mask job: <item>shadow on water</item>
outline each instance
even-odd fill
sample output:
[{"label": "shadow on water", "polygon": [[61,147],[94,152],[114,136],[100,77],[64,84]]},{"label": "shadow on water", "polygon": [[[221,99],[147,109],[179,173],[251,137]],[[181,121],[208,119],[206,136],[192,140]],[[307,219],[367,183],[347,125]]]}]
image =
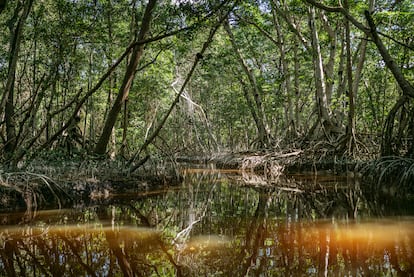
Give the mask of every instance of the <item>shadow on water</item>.
[{"label": "shadow on water", "polygon": [[414,272],[414,220],[410,202],[400,201],[398,206],[381,200],[380,192],[371,190],[360,181],[353,178],[327,175],[304,175],[280,176],[276,179],[233,171],[190,169],[183,171],[185,177],[181,187],[131,195],[119,194],[101,205],[65,210],[36,211],[29,223],[24,217],[24,213],[0,213],[0,275],[15,276],[251,276],[412,276]]}]

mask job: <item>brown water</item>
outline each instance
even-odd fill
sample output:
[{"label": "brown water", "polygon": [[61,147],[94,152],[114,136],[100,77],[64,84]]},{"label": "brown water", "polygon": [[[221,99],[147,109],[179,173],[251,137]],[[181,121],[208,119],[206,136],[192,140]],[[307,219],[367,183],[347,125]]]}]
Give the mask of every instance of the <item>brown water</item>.
[{"label": "brown water", "polygon": [[180,187],[132,195],[119,195],[93,205],[64,210],[36,211],[28,216],[24,213],[0,213],[0,276],[414,276],[414,217],[412,201],[408,199],[390,200],[389,196],[380,194],[380,190],[360,189],[365,186],[357,181],[328,175],[322,176],[297,175],[275,180],[267,180],[260,176],[241,174],[230,171],[204,170],[186,170],[184,183]]}]

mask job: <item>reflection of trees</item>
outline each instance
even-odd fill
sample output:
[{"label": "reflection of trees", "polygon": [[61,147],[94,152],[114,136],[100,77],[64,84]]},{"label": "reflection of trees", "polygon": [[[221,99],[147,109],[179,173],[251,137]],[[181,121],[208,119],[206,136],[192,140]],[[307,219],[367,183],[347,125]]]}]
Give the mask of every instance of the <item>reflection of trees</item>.
[{"label": "reflection of trees", "polygon": [[[147,230],[128,227],[123,228],[89,227],[82,227],[73,226],[69,227],[54,227],[48,230],[41,231],[31,227],[22,232],[2,231],[0,241],[3,246],[0,250],[1,263],[0,268],[0,275],[15,276],[85,276],[112,276],[116,275],[129,276],[148,276],[162,269],[166,272],[175,272],[174,265],[169,264],[169,260],[165,258],[167,249],[161,243],[160,234],[151,230]],[[25,231],[31,233],[26,235]]]},{"label": "reflection of trees", "polygon": [[[382,224],[369,225],[365,227],[357,228],[358,225],[324,223],[318,222],[292,222],[288,220],[270,220],[266,218],[257,219],[253,218],[252,223],[249,227],[254,229],[246,229],[245,239],[233,245],[233,249],[240,249],[237,261],[233,262],[234,267],[230,268],[228,274],[240,274],[244,276],[260,276],[264,274],[268,276],[306,276],[310,275],[339,276],[406,276],[414,270],[412,249],[414,248],[412,225],[405,226],[403,233],[398,234],[398,226],[391,228],[387,231],[378,233],[378,229],[383,228]],[[394,238],[384,239],[385,236],[389,236],[394,233]]]},{"label": "reflection of trees", "polygon": [[[355,236],[360,230],[354,230],[352,225],[335,222],[377,214],[367,202],[367,198],[359,188],[359,183],[352,178],[350,183],[346,183],[347,178],[330,177],[316,178],[309,180],[284,180],[279,183],[260,180],[260,176],[249,176],[248,182],[236,181],[234,185],[223,184],[217,188],[215,200],[211,205],[211,214],[218,215],[206,217],[194,230],[194,234],[205,232],[219,234],[234,235],[233,243],[228,248],[222,249],[218,257],[207,256],[215,261],[209,269],[202,268],[203,272],[219,272],[225,270],[225,275],[240,275],[253,276],[263,274],[270,276],[290,275],[288,276],[319,275],[326,274],[335,276],[356,275],[368,275],[395,274],[402,275],[413,270],[409,262],[413,258],[411,254],[407,255],[414,247],[412,240],[413,233],[401,236],[390,242],[382,243],[381,238],[390,235],[384,234],[378,235],[373,239],[367,236],[362,239]],[[320,218],[329,218],[335,220],[324,223],[316,220]],[[378,226],[367,226],[368,230],[382,229]],[[247,176],[232,176],[232,180],[242,177]],[[232,213],[236,218],[231,218]]]},{"label": "reflection of trees", "polygon": [[[54,276],[63,275],[63,273],[83,274],[83,272],[94,273],[90,276],[95,276],[95,269],[85,262],[80,263],[79,255],[82,255],[87,249],[78,253],[77,251],[73,252],[73,245],[67,245],[66,242],[61,240],[61,236],[57,234],[51,235],[38,229],[29,228],[19,233],[7,232],[2,232],[2,237],[5,247],[0,250],[2,261],[5,266],[5,270],[8,276],[33,276],[37,275],[50,276]],[[66,264],[71,265],[70,270],[66,269]]]},{"label": "reflection of trees", "polygon": [[[244,256],[248,253],[246,258],[243,259],[241,272],[243,275],[247,275],[254,264],[255,264],[259,254],[260,247],[264,245],[265,236],[266,220],[266,209],[267,203],[271,200],[271,196],[264,190],[259,196],[257,207],[248,230],[246,234],[245,246],[241,249],[240,253]],[[261,264],[259,264],[259,268],[261,268]]]},{"label": "reflection of trees", "polygon": [[[136,205],[131,204],[127,206],[120,206],[122,216],[129,215],[120,222],[129,223],[133,222],[140,227],[144,227],[148,231],[154,233],[144,241],[137,240],[133,238],[124,236],[118,232],[105,232],[105,237],[108,244],[108,247],[112,254],[111,257],[115,258],[122,272],[123,276],[148,276],[154,273],[158,274],[159,268],[162,269],[168,268],[178,276],[181,276],[181,269],[177,264],[172,256],[169,252],[169,247],[164,241],[160,233],[155,231],[156,223],[149,218],[156,212],[151,204],[148,211],[143,210],[146,205],[142,202]],[[116,215],[114,206],[111,210],[105,209],[97,213],[104,221],[106,211],[110,211],[112,218],[111,217],[112,229],[114,225]]]},{"label": "reflection of trees", "polygon": [[21,210],[25,207],[25,215],[19,219],[22,222],[30,222],[36,215],[38,209],[42,207],[49,207],[53,206],[61,208],[64,205],[72,201],[71,197],[63,190],[59,184],[49,177],[45,175],[29,172],[18,172],[8,172],[6,173],[0,172],[0,193],[1,197],[0,202],[0,210]]},{"label": "reflection of trees", "polygon": [[269,210],[275,211],[286,216],[293,216],[299,218],[325,218],[329,217],[344,218],[356,218],[361,212],[366,213],[371,213],[372,211],[366,209],[365,197],[362,193],[357,180],[350,178],[334,176],[298,175],[287,177],[285,176],[274,179],[266,179],[265,176],[244,173],[243,174],[229,177],[241,186],[245,186],[269,190],[276,196],[273,202],[278,203]]},{"label": "reflection of trees", "polygon": [[[214,274],[226,276],[255,275],[280,276],[327,275],[331,276],[362,275],[405,275],[413,270],[414,230],[413,225],[402,225],[400,229],[380,224],[353,224],[352,218],[374,213],[368,199],[355,183],[348,185],[335,178],[325,177],[317,179],[299,175],[289,180],[278,179],[267,182],[259,176],[226,176],[221,173],[209,174],[201,172],[187,176],[182,187],[136,195],[123,202],[119,199],[106,206],[94,207],[80,211],[38,212],[32,226],[19,229],[0,228],[0,275],[17,276],[30,275],[53,276],[59,275],[82,276],[148,276],[152,275],[205,276]],[[2,215],[8,224],[22,222]],[[248,178],[248,184],[239,178]]]}]

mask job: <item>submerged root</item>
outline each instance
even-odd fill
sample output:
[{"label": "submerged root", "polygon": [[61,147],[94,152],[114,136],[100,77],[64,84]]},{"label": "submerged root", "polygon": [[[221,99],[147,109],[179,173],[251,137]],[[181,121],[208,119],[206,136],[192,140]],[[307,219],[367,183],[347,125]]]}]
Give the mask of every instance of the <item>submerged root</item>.
[{"label": "submerged root", "polygon": [[0,204],[0,208],[4,209],[17,208],[21,207],[23,204],[29,214],[38,209],[43,204],[52,202],[56,204],[61,208],[62,206],[62,200],[64,195],[63,190],[53,179],[45,175],[28,172],[10,172],[0,174],[0,190],[2,190],[2,201]]}]

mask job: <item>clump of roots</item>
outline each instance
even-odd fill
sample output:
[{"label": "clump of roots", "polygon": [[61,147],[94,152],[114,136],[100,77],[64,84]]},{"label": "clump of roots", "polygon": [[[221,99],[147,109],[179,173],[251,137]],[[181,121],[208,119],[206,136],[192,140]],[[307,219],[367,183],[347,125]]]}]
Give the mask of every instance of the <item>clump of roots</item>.
[{"label": "clump of roots", "polygon": [[402,197],[406,197],[414,194],[414,159],[403,157],[390,156],[386,157],[383,157],[368,164],[361,170],[362,175],[369,179],[374,189],[383,193],[389,194],[391,196]]},{"label": "clump of roots", "polygon": [[22,171],[20,172],[4,172],[0,173],[0,189],[2,196],[2,200],[0,203],[1,210],[14,209],[12,210],[25,208],[29,212],[34,211],[41,207],[48,205],[50,202],[62,208],[62,199],[68,200],[68,198],[63,197],[63,189],[52,179],[45,175],[29,172]]}]

